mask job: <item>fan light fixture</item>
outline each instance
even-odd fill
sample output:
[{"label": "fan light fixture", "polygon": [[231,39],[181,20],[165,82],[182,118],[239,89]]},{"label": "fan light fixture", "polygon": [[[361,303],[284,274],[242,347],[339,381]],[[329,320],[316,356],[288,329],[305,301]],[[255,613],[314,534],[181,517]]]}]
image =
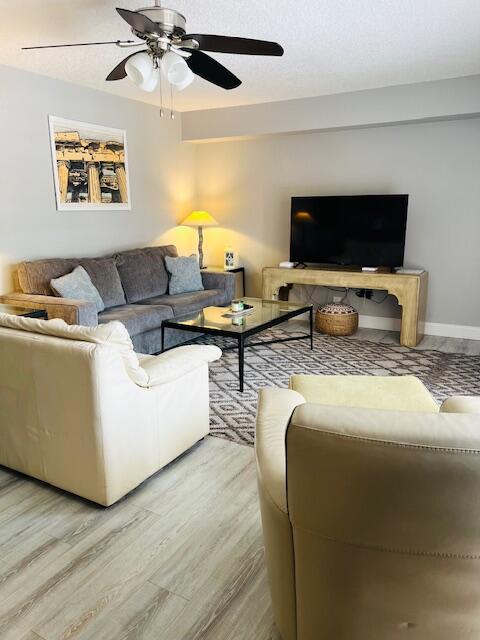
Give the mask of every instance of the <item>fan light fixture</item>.
[{"label": "fan light fixture", "polygon": [[[125,64],[125,70],[127,75],[139,89],[149,92],[153,92],[157,88],[159,81],[160,70],[156,68],[149,53],[141,52],[130,57]],[[182,57],[172,51],[168,51],[162,57],[160,62],[161,72],[168,82],[179,90],[183,90],[192,83],[194,79],[194,75]]]},{"label": "fan light fixture", "polygon": [[194,79],[194,75],[183,58],[172,51],[169,51],[163,55],[161,62],[162,72],[170,84],[174,86],[179,90],[183,90],[192,83]]},{"label": "fan light fixture", "polygon": [[149,92],[155,91],[159,81],[159,74],[157,69],[155,69],[151,58],[147,53],[139,53],[129,58],[125,65],[125,70],[128,76],[139,89]]}]

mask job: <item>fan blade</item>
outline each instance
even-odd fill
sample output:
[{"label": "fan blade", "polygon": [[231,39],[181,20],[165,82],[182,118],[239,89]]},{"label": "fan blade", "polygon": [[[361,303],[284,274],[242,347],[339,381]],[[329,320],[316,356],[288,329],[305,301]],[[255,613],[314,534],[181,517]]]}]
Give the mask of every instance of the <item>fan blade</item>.
[{"label": "fan blade", "polygon": [[160,34],[158,25],[147,17],[142,14],[129,10],[120,8],[116,8],[116,10],[123,19],[136,31],[142,33],[153,33]]},{"label": "fan blade", "polygon": [[191,56],[185,60],[187,64],[193,73],[218,86],[227,90],[233,89],[239,86],[241,82],[235,75],[217,61],[201,51],[185,49],[184,50],[190,52]]},{"label": "fan blade", "polygon": [[127,75],[125,69],[125,65],[128,60],[135,55],[139,53],[148,50],[146,49],[142,49],[131,54],[121,61],[109,74],[106,78],[106,81],[114,81],[124,79]]},{"label": "fan blade", "polygon": [[72,47],[85,46],[102,45],[111,44],[115,44],[119,46],[134,43],[133,39],[124,41],[116,40],[117,41],[98,42],[82,43],[68,44],[46,45],[38,46],[22,47],[22,50],[45,49],[50,48]]},{"label": "fan blade", "polygon": [[267,41],[244,38],[214,35],[196,34],[190,34],[183,36],[183,40],[192,39],[198,42],[201,50],[216,52],[235,54],[271,56],[282,56],[284,52],[283,48],[277,43]]}]

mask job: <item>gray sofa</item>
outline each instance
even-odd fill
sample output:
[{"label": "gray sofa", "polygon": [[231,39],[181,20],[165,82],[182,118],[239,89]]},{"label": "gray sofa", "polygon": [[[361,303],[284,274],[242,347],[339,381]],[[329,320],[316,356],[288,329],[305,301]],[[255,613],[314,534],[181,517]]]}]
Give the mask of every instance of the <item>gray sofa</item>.
[{"label": "gray sofa", "polygon": [[[0,297],[1,302],[37,309],[45,309],[49,318],[63,318],[67,323],[92,326],[117,319],[127,327],[136,352],[151,354],[159,352],[161,348],[161,327],[163,320],[199,311],[205,307],[228,305],[234,296],[235,279],[233,274],[202,272],[203,291],[174,295],[168,295],[168,274],[165,267],[164,256],[177,256],[176,246],[171,245],[130,250],[96,258],[54,258],[19,263],[15,275],[15,292]],[[50,286],[50,280],[67,274],[78,265],[83,265],[103,300],[106,309],[98,314],[94,302],[55,297]],[[170,347],[192,338],[190,333],[169,330],[166,334],[166,347]]]}]

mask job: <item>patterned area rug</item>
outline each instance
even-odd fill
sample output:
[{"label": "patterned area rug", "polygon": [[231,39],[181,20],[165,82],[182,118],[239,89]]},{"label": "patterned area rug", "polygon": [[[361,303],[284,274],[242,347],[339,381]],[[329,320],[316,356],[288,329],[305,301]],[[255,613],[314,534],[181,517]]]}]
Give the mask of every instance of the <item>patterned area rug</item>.
[{"label": "patterned area rug", "polygon": [[[316,334],[314,338],[314,350],[310,351],[308,340],[303,340],[250,347],[245,349],[245,389],[243,393],[238,392],[238,362],[236,349],[225,351],[221,359],[211,365],[210,373],[211,395],[211,435],[253,446],[255,417],[258,389],[269,386],[288,387],[289,376],[295,374],[352,375],[415,375],[421,379],[439,403],[451,395],[480,395],[480,356],[472,356],[414,349],[346,338],[331,337]],[[269,340],[301,335],[279,329],[273,329],[255,337],[255,341]],[[221,347],[233,344],[229,339],[205,337],[198,342],[216,344]]]}]

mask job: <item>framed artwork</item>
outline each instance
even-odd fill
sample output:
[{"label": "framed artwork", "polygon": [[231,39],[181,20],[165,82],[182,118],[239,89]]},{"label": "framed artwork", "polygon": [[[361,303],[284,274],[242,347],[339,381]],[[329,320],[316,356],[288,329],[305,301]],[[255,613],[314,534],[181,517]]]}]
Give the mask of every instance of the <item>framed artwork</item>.
[{"label": "framed artwork", "polygon": [[126,132],[124,130],[60,118],[55,116],[49,116],[50,137],[57,210],[62,211],[106,211],[131,209],[131,200],[128,169]]}]

